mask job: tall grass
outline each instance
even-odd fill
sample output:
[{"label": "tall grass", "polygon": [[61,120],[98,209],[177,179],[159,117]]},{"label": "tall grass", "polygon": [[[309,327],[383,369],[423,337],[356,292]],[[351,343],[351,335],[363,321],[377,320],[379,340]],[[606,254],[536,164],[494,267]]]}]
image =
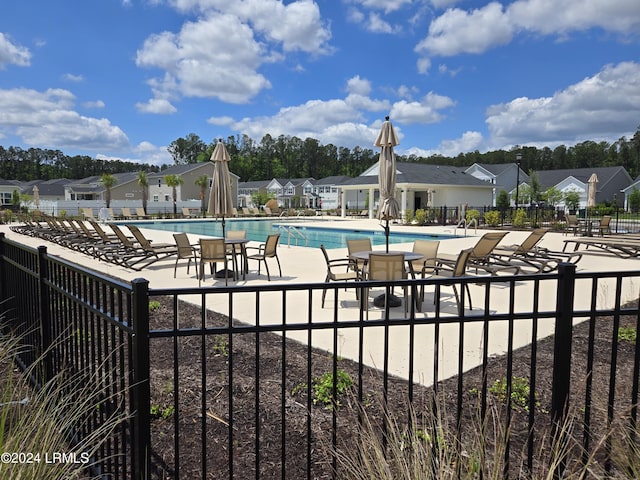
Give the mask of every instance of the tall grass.
[{"label": "tall grass", "polygon": [[0,335],[0,453],[2,457],[0,464],[0,480],[33,479],[79,479],[92,477],[88,469],[94,462],[94,456],[125,418],[121,413],[109,413],[102,422],[91,429],[83,429],[87,432],[81,439],[72,435],[101,410],[104,416],[106,402],[115,402],[115,398],[110,398],[96,377],[85,372],[75,372],[61,371],[36,390],[28,382],[27,378],[41,368],[41,362],[34,363],[28,371],[22,372],[15,367],[14,356],[23,348],[19,338]]},{"label": "tall grass", "polygon": [[[478,479],[495,480],[507,478],[526,478],[534,480],[551,480],[561,470],[563,479],[640,479],[640,450],[638,431],[634,433],[629,422],[619,422],[600,435],[588,455],[581,448],[581,411],[573,411],[559,428],[556,436],[552,437],[550,431],[538,432],[538,450],[535,455],[533,471],[528,471],[525,464],[526,452],[510,451],[509,464],[505,466],[505,454],[509,437],[512,432],[505,426],[504,409],[494,402],[483,422],[478,413],[466,427],[462,436],[446,411],[447,406],[443,396],[429,405],[421,405],[420,409],[410,409],[406,417],[396,417],[386,409],[373,409],[370,401],[366,406],[350,400],[337,414],[350,419],[358,418],[358,444],[339,445],[337,449],[327,448],[337,463],[338,478],[346,480],[421,480]],[[610,460],[605,462],[607,451]]]}]

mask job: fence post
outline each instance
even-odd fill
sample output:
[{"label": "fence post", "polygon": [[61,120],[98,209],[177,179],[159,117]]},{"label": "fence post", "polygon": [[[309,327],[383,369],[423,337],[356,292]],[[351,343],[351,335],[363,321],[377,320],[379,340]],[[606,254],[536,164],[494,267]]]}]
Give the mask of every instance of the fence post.
[{"label": "fence post", "polygon": [[5,233],[0,231],[0,302],[4,302],[6,298],[5,289],[5,266],[4,257]]},{"label": "fence post", "polygon": [[147,279],[137,278],[132,281],[132,289],[133,337],[132,341],[133,355],[133,410],[134,420],[133,444],[134,451],[132,479],[145,479],[150,478],[150,391],[149,328],[149,283]]},{"label": "fence post", "polygon": [[574,301],[576,264],[561,263],[558,268],[559,277],[557,287],[556,318],[554,338],[554,350],[551,411],[552,431],[552,441],[560,456],[552,466],[553,470],[553,478],[562,478],[566,462],[566,455],[564,438],[567,434],[566,427],[566,418],[569,400],[571,368],[572,326]]},{"label": "fence post", "polygon": [[49,310],[50,310],[49,299],[49,289],[45,281],[49,278],[48,264],[46,260],[47,249],[44,245],[37,248],[38,254],[38,288],[40,340],[40,350],[39,354],[43,360],[44,364],[42,373],[44,378],[38,379],[42,386],[53,377],[53,353],[51,349],[53,340],[52,337]]}]

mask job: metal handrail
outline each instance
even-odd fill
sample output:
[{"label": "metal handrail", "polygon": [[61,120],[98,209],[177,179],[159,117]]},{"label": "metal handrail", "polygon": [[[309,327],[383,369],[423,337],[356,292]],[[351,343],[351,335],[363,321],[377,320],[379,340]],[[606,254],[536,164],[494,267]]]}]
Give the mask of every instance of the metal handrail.
[{"label": "metal handrail", "polygon": [[304,246],[308,246],[308,238],[298,229],[294,226],[290,225],[280,225],[279,230],[286,233],[287,237],[287,245],[290,246],[292,237],[295,239],[295,245],[299,247],[299,240],[304,240]]}]

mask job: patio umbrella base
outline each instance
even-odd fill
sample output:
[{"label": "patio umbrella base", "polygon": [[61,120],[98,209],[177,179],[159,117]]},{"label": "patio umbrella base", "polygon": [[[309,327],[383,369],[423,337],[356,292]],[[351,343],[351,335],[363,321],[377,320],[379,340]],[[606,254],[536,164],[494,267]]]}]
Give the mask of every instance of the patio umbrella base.
[{"label": "patio umbrella base", "polygon": [[[389,307],[397,307],[401,306],[402,302],[400,298],[392,294],[388,295],[388,301]],[[385,294],[381,294],[373,300],[373,305],[379,308],[384,308],[385,304]]]},{"label": "patio umbrella base", "polygon": [[234,271],[232,270],[224,269],[222,270],[216,271],[215,275],[215,278],[234,278]]}]

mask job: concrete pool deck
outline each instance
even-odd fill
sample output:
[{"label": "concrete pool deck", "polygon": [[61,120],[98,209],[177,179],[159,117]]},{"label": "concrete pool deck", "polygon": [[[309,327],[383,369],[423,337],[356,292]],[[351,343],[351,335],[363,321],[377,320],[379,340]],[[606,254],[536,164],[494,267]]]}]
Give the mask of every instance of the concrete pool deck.
[{"label": "concrete pool deck", "polygon": [[[159,261],[141,271],[136,271],[104,262],[41,239],[11,232],[8,225],[0,225],[0,230],[10,239],[32,247],[46,246],[50,254],[65,258],[97,271],[128,281],[138,278],[147,278],[151,289],[190,287],[199,287],[193,266],[187,275],[186,260],[179,262],[177,277],[173,279],[174,257]],[[332,322],[337,311],[339,321],[359,319],[358,303],[353,291],[339,291],[339,306],[334,310],[333,292],[328,290],[325,308],[320,308],[321,295],[318,289],[310,306],[307,292],[291,292],[287,294],[285,313],[282,308],[282,294],[277,292],[261,292],[260,324],[281,323],[284,317],[288,323],[306,322],[308,309],[313,310],[313,322]],[[326,265],[320,249],[290,246],[282,236],[278,251],[284,277],[278,278],[276,260],[269,260],[272,281],[268,282],[262,266],[262,275],[257,275],[257,262],[251,262],[246,280],[230,281],[229,285],[245,285],[253,287],[264,285],[323,282],[326,272]],[[421,325],[415,328],[415,337],[419,343],[413,348],[415,366],[414,379],[428,385],[433,377],[433,326]],[[640,271],[640,259],[623,259],[610,254],[587,250],[578,264],[578,272]],[[409,326],[394,326],[389,329],[390,354],[389,372],[406,378],[409,355]],[[440,379],[457,374],[458,325],[444,325],[439,328]],[[475,367],[481,360],[482,322],[465,323],[464,370]],[[381,367],[383,363],[383,328],[366,328],[364,361],[369,365]],[[326,218],[307,222],[308,226],[354,229],[383,230],[378,220]],[[255,293],[234,294],[233,318],[251,324],[256,317]],[[438,253],[458,254],[461,249],[473,246],[485,230],[469,230],[466,237],[441,240]],[[345,358],[357,359],[358,329],[343,329],[338,335],[338,354]],[[496,322],[491,325],[489,355],[503,354],[507,346],[507,322]],[[533,294],[531,282],[517,282],[514,311],[531,311]],[[496,284],[491,291],[491,312],[509,312],[509,289]],[[541,310],[555,310],[555,282],[546,282],[538,296]],[[394,231],[450,235],[455,233],[452,227],[423,227],[392,225]],[[224,314],[229,314],[229,303],[227,295],[207,295],[206,307]],[[602,279],[603,286],[597,299],[598,307],[613,307],[613,281]],[[520,321],[514,341],[515,347],[529,344],[531,337],[531,322]],[[329,329],[314,334],[313,346],[330,351],[333,347],[333,332]],[[540,244],[552,250],[562,250],[566,237],[560,233],[548,232]],[[638,297],[640,277],[624,281],[623,302]],[[155,242],[174,243],[172,232],[141,228]],[[454,314],[456,306],[451,289],[443,289],[442,315]],[[433,292],[428,290],[422,311],[415,314],[420,318],[434,318]],[[472,285],[471,290],[475,314],[482,312],[484,292],[480,286]],[[518,244],[529,235],[528,231],[510,231],[501,244]],[[589,308],[590,294],[576,295],[575,308]],[[546,336],[553,332],[552,321],[539,326],[539,336]],[[214,280],[208,274],[203,286],[224,286],[224,280]],[[346,247],[328,251],[332,259],[346,256]],[[392,249],[410,251],[412,243],[394,244]],[[370,319],[381,318],[383,313],[380,309],[370,308]],[[306,343],[306,332],[287,335]],[[392,319],[404,314],[404,308],[392,309]],[[198,304],[202,296],[196,295],[185,299]],[[190,234],[190,240],[194,243],[198,237]],[[384,250],[384,246],[376,246],[373,250]],[[257,246],[259,242],[250,242],[249,246]]]}]

